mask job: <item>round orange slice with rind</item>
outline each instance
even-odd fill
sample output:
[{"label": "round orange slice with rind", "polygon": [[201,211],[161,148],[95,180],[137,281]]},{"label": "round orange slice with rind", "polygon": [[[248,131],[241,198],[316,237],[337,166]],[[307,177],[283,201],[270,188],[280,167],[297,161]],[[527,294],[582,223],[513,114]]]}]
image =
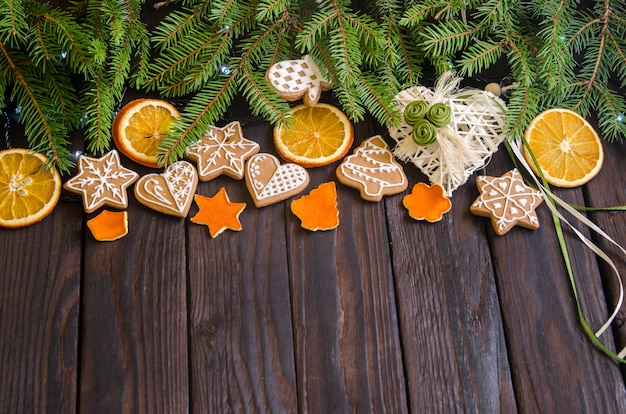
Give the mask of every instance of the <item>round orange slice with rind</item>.
[{"label": "round orange slice with rind", "polygon": [[153,168],[158,167],[156,150],[166,136],[172,125],[180,116],[179,112],[171,103],[158,99],[139,98],[128,103],[117,113],[112,125],[112,137],[119,151],[135,162]]},{"label": "round orange slice with rind", "polygon": [[44,165],[49,160],[43,155],[28,149],[15,148],[0,151],[0,227],[11,228],[25,227],[40,221],[53,211],[60,197],[61,187],[61,180],[58,171],[51,165]]},{"label": "round orange slice with rind", "polygon": [[529,149],[524,146],[523,155],[535,173],[540,176],[539,171],[530,153],[532,153],[546,180],[551,185],[568,188],[580,186],[588,182],[597,175],[602,166],[604,156],[601,139],[588,121],[578,114],[568,109],[554,108],[545,111],[536,116],[525,131],[525,136]]},{"label": "round orange slice with rind", "polygon": [[293,122],[289,126],[281,125],[274,128],[274,142],[279,155],[287,161],[298,164],[305,168],[318,167],[330,164],[344,157],[349,150],[354,140],[353,126],[348,118],[339,108],[328,104],[319,103],[314,106],[299,105],[291,108]]}]

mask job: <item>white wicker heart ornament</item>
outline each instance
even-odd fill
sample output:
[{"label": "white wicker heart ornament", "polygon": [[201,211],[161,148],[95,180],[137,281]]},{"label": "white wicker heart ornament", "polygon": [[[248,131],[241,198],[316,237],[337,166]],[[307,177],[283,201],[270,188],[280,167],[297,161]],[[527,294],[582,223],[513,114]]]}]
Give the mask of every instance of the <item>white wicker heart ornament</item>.
[{"label": "white wicker heart ornament", "polygon": [[449,106],[452,112],[451,123],[438,129],[436,140],[430,145],[420,146],[412,139],[412,127],[404,121],[397,127],[389,129],[390,136],[397,142],[393,150],[395,156],[400,160],[413,163],[427,176],[431,184],[442,184],[447,196],[451,196],[453,191],[466,182],[473,172],[482,167],[504,139],[503,132],[506,108],[504,102],[490,93],[476,89],[457,90],[461,79],[451,72],[446,72],[438,80],[434,90],[422,86],[414,87],[401,91],[395,98],[399,110],[403,111],[408,104],[416,100],[424,100],[430,105],[440,102]]}]

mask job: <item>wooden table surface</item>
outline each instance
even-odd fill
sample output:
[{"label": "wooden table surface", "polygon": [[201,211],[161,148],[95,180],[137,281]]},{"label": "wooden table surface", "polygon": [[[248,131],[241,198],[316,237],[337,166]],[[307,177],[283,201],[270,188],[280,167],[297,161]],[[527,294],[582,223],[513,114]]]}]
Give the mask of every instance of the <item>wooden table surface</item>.
[{"label": "wooden table surface", "polygon": [[[249,204],[241,216],[243,231],[227,231],[212,240],[206,227],[189,222],[198,209],[194,204],[186,220],[164,215],[140,205],[131,194],[128,209],[129,235],[115,242],[95,242],[85,223],[88,218],[79,200],[66,194],[50,216],[39,223],[19,230],[0,229],[0,413],[295,413],[456,413],[626,413],[626,394],[622,366],[602,354],[582,331],[550,214],[545,204],[537,209],[541,225],[536,232],[518,227],[501,237],[495,235],[488,220],[469,213],[469,205],[478,195],[474,175],[452,195],[453,208],[437,224],[413,221],[402,205],[402,197],[424,177],[413,165],[404,165],[410,182],[408,191],[376,203],[362,201],[356,190],[338,184],[339,228],[324,232],[306,232],[289,209],[290,200],[257,210],[243,182],[224,177],[199,184],[197,193],[211,197],[224,186],[233,201]],[[618,291],[614,276],[568,229],[566,235],[584,313],[596,329],[616,302]],[[599,206],[626,204],[626,144],[604,142],[606,158],[599,176],[582,188],[555,191],[557,195],[576,205]],[[626,212],[594,212],[587,215],[621,244],[626,247]],[[275,153],[269,123],[243,119],[245,136],[260,143],[262,151]],[[514,167],[503,146],[480,174],[501,175]],[[626,344],[625,312],[621,311],[614,328],[601,337],[618,349]],[[311,181],[306,191],[334,178],[335,165],[310,170]],[[355,144],[384,130],[368,120],[355,125]],[[614,259],[622,275],[626,275],[626,258],[613,246],[594,238]],[[123,164],[141,174],[153,172],[122,157]]]}]

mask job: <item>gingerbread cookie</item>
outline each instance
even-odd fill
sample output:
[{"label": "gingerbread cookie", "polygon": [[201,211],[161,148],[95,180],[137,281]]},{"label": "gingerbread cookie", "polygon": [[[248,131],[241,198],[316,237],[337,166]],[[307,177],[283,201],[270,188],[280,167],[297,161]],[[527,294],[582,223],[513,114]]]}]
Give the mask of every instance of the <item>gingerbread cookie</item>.
[{"label": "gingerbread cookie", "polygon": [[251,157],[246,165],[246,170],[245,175],[246,185],[252,197],[254,203],[256,207],[263,207],[286,199],[303,191],[309,183],[309,176],[306,170],[302,167],[293,163],[281,164],[277,157],[267,153],[260,153]]},{"label": "gingerbread cookie", "polygon": [[179,217],[186,217],[189,210],[197,187],[198,179],[198,174],[194,166],[190,163],[186,161],[179,161],[168,166],[163,173],[158,174],[156,173],[148,174],[141,177],[135,186],[135,195],[138,201],[148,207],[154,210],[162,213]]},{"label": "gingerbread cookie", "polygon": [[319,100],[322,91],[329,90],[331,86],[330,82],[325,79],[313,60],[309,55],[305,55],[301,59],[297,59],[278,62],[270,67],[266,73],[266,77],[271,84],[285,100],[294,101],[302,98],[305,105],[310,107],[315,105]]},{"label": "gingerbread cookie", "polygon": [[259,144],[243,137],[241,125],[238,121],[233,121],[222,128],[211,126],[209,130],[200,141],[196,142],[188,151],[187,157],[197,162],[199,178],[202,181],[208,181],[222,174],[238,180],[242,179],[244,175],[244,164],[247,159],[258,152],[260,148]]},{"label": "gingerbread cookie", "polygon": [[395,159],[388,146],[381,136],[377,135],[363,141],[359,147],[339,165],[336,171],[337,178],[343,184],[360,190],[361,197],[365,200],[372,201],[380,201],[383,196],[400,193],[407,188],[408,182],[402,167]]},{"label": "gingerbread cookie", "polygon": [[497,235],[503,235],[516,225],[531,229],[537,229],[540,225],[534,209],[543,202],[543,194],[525,184],[516,168],[499,177],[481,176],[476,177],[476,183],[481,195],[472,203],[470,210],[473,214],[490,218],[493,228]]},{"label": "gingerbread cookie", "polygon": [[78,174],[67,181],[64,185],[65,190],[82,195],[85,212],[90,213],[103,206],[108,206],[121,209],[125,209],[128,205],[127,188],[137,180],[139,175],[135,172],[122,166],[120,160],[119,154],[116,150],[112,150],[99,159],[82,155],[78,159]]}]

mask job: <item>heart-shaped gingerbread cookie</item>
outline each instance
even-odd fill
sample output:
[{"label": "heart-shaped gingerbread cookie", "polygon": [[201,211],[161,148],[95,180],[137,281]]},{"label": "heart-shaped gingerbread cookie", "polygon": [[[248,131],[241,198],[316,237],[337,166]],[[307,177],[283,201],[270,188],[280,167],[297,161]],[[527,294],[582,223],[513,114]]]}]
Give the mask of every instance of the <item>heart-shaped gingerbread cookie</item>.
[{"label": "heart-shaped gingerbread cookie", "polygon": [[281,165],[279,159],[272,155],[267,153],[259,153],[250,158],[246,166],[245,178],[247,187],[252,197],[256,207],[263,207],[286,199],[303,191],[309,183],[309,176],[306,170],[301,166],[291,163]]},{"label": "heart-shaped gingerbread cookie", "polygon": [[134,192],[137,200],[146,206],[162,213],[180,217],[186,217],[190,208],[197,187],[198,179],[198,174],[194,166],[190,163],[186,161],[179,161],[167,167],[164,172],[159,174],[155,173],[145,175],[140,178],[135,185]]}]

